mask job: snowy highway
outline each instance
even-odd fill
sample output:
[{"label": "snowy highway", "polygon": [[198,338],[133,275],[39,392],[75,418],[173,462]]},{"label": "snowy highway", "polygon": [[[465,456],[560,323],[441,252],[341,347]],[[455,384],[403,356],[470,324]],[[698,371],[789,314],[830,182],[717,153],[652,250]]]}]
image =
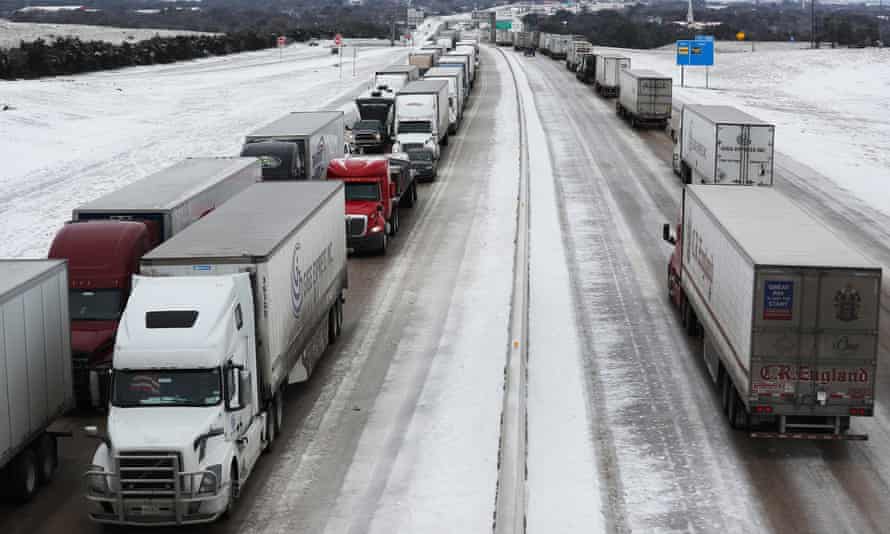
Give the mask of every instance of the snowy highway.
[{"label": "snowy highway", "polygon": [[[309,382],[288,388],[283,433],[252,474],[231,517],[213,525],[178,529],[187,533],[491,533],[498,499],[514,499],[516,516],[500,517],[533,534],[589,532],[886,532],[890,519],[890,427],[885,392],[890,390],[890,308],[883,309],[876,417],[855,419],[853,429],[871,435],[864,443],[757,440],[730,428],[701,357],[701,344],[688,338],[667,298],[666,271],[671,248],[661,239],[661,224],[678,220],[683,183],[671,172],[671,140],[663,130],[634,131],[615,114],[614,101],[600,98],[556,61],[483,45],[481,68],[461,126],[445,150],[437,181],[422,186],[386,256],[351,256],[344,334],[327,352]],[[344,65],[344,81],[328,51],[292,46],[282,63],[275,51],[52,80],[0,83],[0,99],[18,108],[0,116],[0,127],[13,133],[0,149],[9,164],[0,178],[0,256],[41,256],[73,206],[189,155],[233,155],[247,131],[290,110],[345,107],[377,67],[405,62],[405,48],[363,50],[353,79],[351,62]],[[102,424],[101,415],[74,414],[63,421],[74,437],[61,441],[62,466],[56,479],[27,504],[0,501],[0,533],[101,533],[85,514],[82,478],[96,445],[78,430],[85,424]],[[778,154],[776,186],[877,262],[890,270],[890,217],[864,204],[803,162]],[[503,420],[516,417],[521,431],[504,447]],[[527,265],[527,304],[513,309],[526,276],[516,266]],[[528,320],[524,334],[513,332],[518,316]],[[512,392],[525,402],[504,401]],[[512,365],[524,353],[526,367]]]}]

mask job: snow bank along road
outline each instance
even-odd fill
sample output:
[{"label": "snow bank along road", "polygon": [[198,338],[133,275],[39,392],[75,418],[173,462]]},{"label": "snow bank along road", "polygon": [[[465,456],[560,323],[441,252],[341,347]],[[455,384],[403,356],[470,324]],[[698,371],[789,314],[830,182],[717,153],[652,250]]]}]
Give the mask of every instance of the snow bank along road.
[{"label": "snow bank along road", "polygon": [[[877,418],[853,423],[872,438],[866,443],[761,442],[730,430],[698,356],[701,349],[685,337],[665,296],[666,245],[660,241],[660,224],[676,220],[682,186],[670,171],[670,141],[661,131],[634,132],[616,118],[612,101],[601,100],[554,61],[485,48],[480,76],[460,131],[446,149],[439,180],[421,189],[419,206],[407,216],[388,256],[349,259],[350,288],[344,336],[327,352],[311,381],[288,391],[286,419],[280,443],[258,466],[232,519],[181,532],[490,532],[499,479],[519,480],[512,520],[532,533],[593,532],[883,532],[889,523],[890,427],[883,395],[878,399]],[[357,81],[342,82],[328,52],[293,46],[282,63],[273,51],[166,66],[0,86],[0,98],[19,108],[0,115],[4,139],[0,153],[8,164],[0,177],[0,256],[41,255],[71,207],[190,155],[234,154],[243,133],[290,110],[338,107],[347,103],[376,67],[405,60],[403,50],[375,50],[360,57]],[[29,505],[0,504],[0,531],[7,533],[100,532],[83,514],[81,479],[95,444],[78,436],[61,442],[62,471]],[[497,472],[506,363],[514,338],[508,331],[514,287],[514,238],[528,229],[527,415],[527,459],[520,452],[509,472]],[[783,157],[778,165],[778,186],[884,265],[890,265],[890,222],[878,213],[853,209],[848,197],[801,163]],[[521,167],[528,175],[528,226],[518,218]],[[887,350],[883,345],[878,387],[889,388]],[[66,420],[73,429],[102,418],[82,416]]]}]

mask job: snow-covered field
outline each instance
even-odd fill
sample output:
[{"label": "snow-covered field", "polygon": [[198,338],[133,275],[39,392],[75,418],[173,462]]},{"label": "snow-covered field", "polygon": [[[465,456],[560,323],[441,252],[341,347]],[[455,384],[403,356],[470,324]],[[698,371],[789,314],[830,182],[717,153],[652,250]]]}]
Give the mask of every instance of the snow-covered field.
[{"label": "snow-covered field", "polygon": [[358,51],[355,78],[351,55],[345,54],[342,76],[336,60],[326,49],[295,45],[283,50],[269,50],[152,67],[139,67],[76,76],[0,83],[0,101],[14,108],[0,113],[0,160],[4,161],[0,176],[0,257],[44,256],[55,233],[76,206],[190,156],[238,155],[245,133],[290,111],[345,107],[349,95],[367,83],[375,69],[406,59],[406,48],[367,48]]},{"label": "snow-covered field", "polygon": [[727,43],[719,42],[714,65],[710,70],[710,89],[705,89],[705,72],[703,68],[686,68],[686,88],[680,88],[680,68],[676,66],[674,48],[649,51],[619,50],[632,59],[632,67],[652,69],[673,77],[675,100],[692,103],[733,105],[776,125],[776,150],[816,170],[878,210],[890,215],[890,153],[887,149],[890,129],[890,49],[808,49],[801,43],[756,43],[752,52],[750,43]]},{"label": "snow-covered field", "polygon": [[144,29],[83,25],[13,22],[0,18],[0,48],[9,48],[18,46],[21,40],[31,41],[41,38],[45,40],[52,40],[58,37],[78,37],[83,40],[107,41],[116,45],[126,41],[134,42],[149,39],[157,35],[162,37],[180,35],[197,35],[202,33],[182,30]]}]

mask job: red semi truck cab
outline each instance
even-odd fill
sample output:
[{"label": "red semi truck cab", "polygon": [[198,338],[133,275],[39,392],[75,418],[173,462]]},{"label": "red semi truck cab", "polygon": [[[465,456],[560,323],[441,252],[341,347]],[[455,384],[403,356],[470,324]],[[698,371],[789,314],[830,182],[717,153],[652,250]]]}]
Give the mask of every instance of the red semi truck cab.
[{"label": "red semi truck cab", "polygon": [[396,184],[391,178],[389,161],[384,157],[353,157],[335,159],[330,162],[327,173],[328,180],[339,180],[344,182],[346,203],[345,207],[347,239],[347,247],[354,251],[371,251],[384,254],[387,249],[389,237],[395,234],[398,228],[398,208],[393,199],[397,196]]},{"label": "red semi truck cab", "polygon": [[388,239],[399,231],[400,223],[400,208],[412,208],[416,202],[417,194],[415,175],[407,155],[391,154],[384,156],[338,158],[331,161],[327,173],[327,179],[345,181],[347,247],[353,251],[370,251],[385,254],[388,244]]},{"label": "red semi truck cab", "polygon": [[72,367],[75,392],[79,406],[101,405],[104,396],[99,392],[108,390],[114,342],[121,314],[130,292],[132,275],[137,272],[139,259],[154,246],[150,222],[134,221],[99,220],[82,223],[68,223],[57,233],[49,252],[49,259],[68,259],[69,303],[71,323]]}]

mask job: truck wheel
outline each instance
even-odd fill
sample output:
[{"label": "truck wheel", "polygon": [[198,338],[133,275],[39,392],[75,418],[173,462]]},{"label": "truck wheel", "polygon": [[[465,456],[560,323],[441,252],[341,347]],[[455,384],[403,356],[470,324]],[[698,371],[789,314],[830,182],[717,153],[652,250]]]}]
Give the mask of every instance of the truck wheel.
[{"label": "truck wheel", "polygon": [[275,420],[275,414],[277,410],[276,406],[278,399],[278,394],[276,394],[267,406],[266,421],[266,446],[263,452],[267,452],[272,449],[277,437],[277,430]]},{"label": "truck wheel", "polygon": [[414,188],[414,182],[412,184],[403,196],[404,200],[404,206],[407,208],[412,208],[414,205],[414,196],[413,192]]},{"label": "truck wheel", "polygon": [[377,251],[379,255],[386,255],[388,246],[388,237],[386,232],[381,232],[382,239],[381,240],[381,244]]},{"label": "truck wheel", "polygon": [[282,385],[275,397],[274,424],[276,437],[280,437],[283,425],[284,401],[284,395],[285,385]]},{"label": "truck wheel", "polygon": [[45,484],[49,482],[53,477],[57,468],[58,464],[57,442],[55,437],[49,434],[44,434],[39,440],[36,450],[38,458],[39,468],[38,472],[40,483]]},{"label": "truck wheel", "polygon": [[391,235],[393,236],[397,234],[400,228],[400,210],[397,208],[393,210],[393,214],[391,228]]},{"label": "truck wheel", "polygon": [[230,475],[229,488],[226,508],[222,516],[227,519],[231,517],[240,492],[240,483],[238,477],[238,471],[236,463],[233,461],[230,471]]},{"label": "truck wheel", "polygon": [[336,303],[329,308],[328,319],[328,344],[330,345],[334,343],[336,339]]},{"label": "truck wheel", "polygon": [[337,311],[336,317],[337,337],[339,338],[342,333],[344,318],[343,303],[339,298],[336,305]]},{"label": "truck wheel", "polygon": [[728,415],[732,390],[732,383],[726,371],[721,365],[720,371],[721,373],[720,389],[721,399],[721,405],[723,413]]},{"label": "truck wheel", "polygon": [[744,405],[741,400],[736,389],[732,386],[730,394],[731,398],[730,402],[729,417],[730,426],[734,429],[739,430],[746,430],[749,425],[749,415],[746,411]]},{"label": "truck wheel", "polygon": [[32,449],[25,449],[19,455],[14,462],[12,479],[13,491],[14,496],[23,502],[27,502],[33,497],[37,490],[39,478],[36,455]]},{"label": "truck wheel", "polygon": [[449,144],[449,136],[446,132],[446,134],[442,143],[443,146],[448,146]]}]

